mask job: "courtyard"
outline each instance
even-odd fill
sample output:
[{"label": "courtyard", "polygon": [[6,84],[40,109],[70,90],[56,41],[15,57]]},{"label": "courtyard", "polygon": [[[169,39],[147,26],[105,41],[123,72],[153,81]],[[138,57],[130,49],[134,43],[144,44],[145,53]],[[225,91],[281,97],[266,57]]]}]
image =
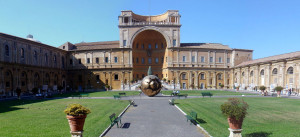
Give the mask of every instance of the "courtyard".
[{"label": "courtyard", "polygon": [[[252,94],[239,93],[230,91],[213,91],[219,96],[203,97],[199,93],[204,91],[181,91],[181,93],[187,92],[197,94],[189,97],[179,99],[166,95],[159,94],[158,96],[150,98],[144,95],[139,96],[137,91],[106,91],[104,92],[95,92],[89,93],[89,97],[84,97],[80,99],[75,98],[71,98],[72,94],[64,94],[52,99],[27,99],[3,101],[0,102],[0,120],[2,124],[0,124],[0,135],[9,137],[30,136],[43,136],[47,137],[58,136],[70,136],[69,127],[66,116],[63,112],[67,105],[73,103],[79,103],[91,109],[92,113],[88,115],[85,124],[83,136],[94,137],[99,136],[110,125],[109,116],[113,113],[120,114],[129,104],[128,100],[135,100],[136,106],[132,106],[123,114],[122,119],[123,125],[118,129],[115,124],[104,136],[149,136],[172,136],[176,135],[181,136],[209,136],[195,125],[189,123],[181,112],[175,107],[168,104],[169,99],[174,98],[175,104],[187,114],[192,111],[197,112],[198,116],[199,125],[205,129],[209,135],[216,137],[229,136],[227,119],[221,114],[220,105],[227,100],[228,96],[233,96],[243,98],[250,106],[248,113],[244,121],[242,136],[254,137],[259,136],[267,137],[300,136],[297,127],[300,122],[298,117],[300,113],[298,107],[300,104],[298,99],[268,97],[259,96]],[[112,95],[120,93],[124,92],[128,95],[119,99],[113,99]],[[163,91],[164,94],[171,91]],[[104,98],[96,98],[98,97],[106,97]]]}]

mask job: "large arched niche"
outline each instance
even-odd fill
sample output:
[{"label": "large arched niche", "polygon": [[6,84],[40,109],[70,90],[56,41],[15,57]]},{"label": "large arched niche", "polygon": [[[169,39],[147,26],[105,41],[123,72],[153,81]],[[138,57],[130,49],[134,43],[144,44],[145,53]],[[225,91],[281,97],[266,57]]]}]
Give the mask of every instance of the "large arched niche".
[{"label": "large arched niche", "polygon": [[162,71],[166,68],[167,46],[167,42],[163,34],[158,31],[149,29],[141,32],[137,34],[134,38],[132,42],[132,47],[133,69],[133,79],[138,80],[142,79],[143,77],[147,75],[147,73],[149,66],[151,66],[153,75],[157,75],[160,79],[166,77],[166,73]]}]

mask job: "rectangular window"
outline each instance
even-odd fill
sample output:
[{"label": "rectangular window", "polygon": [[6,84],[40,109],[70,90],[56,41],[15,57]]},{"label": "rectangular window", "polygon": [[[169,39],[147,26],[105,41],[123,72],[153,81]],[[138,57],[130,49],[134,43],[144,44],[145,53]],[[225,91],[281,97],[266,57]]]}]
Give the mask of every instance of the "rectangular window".
[{"label": "rectangular window", "polygon": [[227,63],[230,63],[230,58],[227,58]]},{"label": "rectangular window", "polygon": [[177,46],[176,45],[176,39],[173,39],[173,47]]},{"label": "rectangular window", "polygon": [[156,64],[160,61],[159,60],[158,58],[155,58],[155,62]]},{"label": "rectangular window", "polygon": [[163,43],[161,43],[161,47],[163,50],[164,46]]},{"label": "rectangular window", "polygon": [[108,63],[108,57],[105,57],[105,63]]},{"label": "rectangular window", "polygon": [[213,60],[213,57],[210,57],[210,61],[212,64]]},{"label": "rectangular window", "polygon": [[100,79],[100,75],[96,75],[96,80],[99,81]]},{"label": "rectangular window", "polygon": [[166,63],[167,61],[167,56],[166,58]]},{"label": "rectangular window", "polygon": [[114,80],[120,80],[118,78],[118,74],[115,74],[114,76]]},{"label": "rectangular window", "polygon": [[186,79],[186,74],[182,74],[182,79]]},{"label": "rectangular window", "polygon": [[152,58],[148,58],[148,64],[152,64]]},{"label": "rectangular window", "polygon": [[70,60],[70,65],[74,64],[73,63],[73,60],[71,58]]},{"label": "rectangular window", "polygon": [[123,46],[126,46],[126,42],[128,41],[124,40],[123,41]]},{"label": "rectangular window", "polygon": [[141,58],[142,65],[143,64],[145,63],[144,58]]},{"label": "rectangular window", "polygon": [[158,48],[158,44],[156,42],[155,44],[155,48],[157,49]]},{"label": "rectangular window", "polygon": [[136,59],[136,63],[139,63],[139,59],[137,57]]},{"label": "rectangular window", "polygon": [[164,57],[161,57],[161,61],[163,64],[164,60]]},{"label": "rectangular window", "polygon": [[202,63],[206,61],[205,60],[204,56],[201,56],[201,61]]},{"label": "rectangular window", "polygon": [[183,55],[182,61],[185,62],[186,61],[186,57],[184,56]]},{"label": "rectangular window", "polygon": [[222,63],[222,59],[223,58],[219,57],[219,63]]},{"label": "rectangular window", "polygon": [[87,62],[89,65],[90,61],[90,58],[87,58]]},{"label": "rectangular window", "polygon": [[81,59],[78,59],[78,64],[81,64]]},{"label": "rectangular window", "polygon": [[146,77],[144,76],[146,75],[142,74],[142,78]]},{"label": "rectangular window", "polygon": [[118,57],[114,57],[114,62],[117,63],[118,63]]},{"label": "rectangular window", "polygon": [[139,74],[136,74],[136,78],[138,79],[139,78]]},{"label": "rectangular window", "polygon": [[96,63],[99,63],[99,58],[96,58]]},{"label": "rectangular window", "polygon": [[139,45],[137,42],[136,47],[138,50]]},{"label": "rectangular window", "polygon": [[192,56],[192,62],[195,62],[195,56]]},{"label": "rectangular window", "polygon": [[202,73],[201,75],[200,73],[201,80],[205,79],[205,75]]},{"label": "rectangular window", "polygon": [[152,49],[150,48],[152,47],[150,43],[148,46],[148,49]]},{"label": "rectangular window", "polygon": [[142,49],[144,49],[144,44],[142,44]]}]

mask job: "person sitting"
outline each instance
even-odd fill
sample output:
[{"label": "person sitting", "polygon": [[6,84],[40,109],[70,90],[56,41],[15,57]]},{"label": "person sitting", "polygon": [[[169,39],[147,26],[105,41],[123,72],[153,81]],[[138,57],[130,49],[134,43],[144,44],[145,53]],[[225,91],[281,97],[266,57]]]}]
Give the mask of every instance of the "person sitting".
[{"label": "person sitting", "polygon": [[179,90],[177,90],[176,95],[179,95],[180,94]]}]

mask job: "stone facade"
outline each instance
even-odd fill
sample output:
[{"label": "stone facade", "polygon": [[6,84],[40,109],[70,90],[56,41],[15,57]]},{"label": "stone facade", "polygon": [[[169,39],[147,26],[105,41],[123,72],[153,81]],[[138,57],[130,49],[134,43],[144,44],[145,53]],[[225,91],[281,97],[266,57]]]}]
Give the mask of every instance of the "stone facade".
[{"label": "stone facade", "polygon": [[[91,42],[85,42],[74,44],[67,42],[57,48],[43,44],[33,39],[25,39],[1,33],[0,38],[0,62],[0,80],[1,82],[0,87],[2,91],[7,92],[13,91],[18,87],[22,87],[23,91],[29,91],[35,87],[41,88],[44,84],[51,88],[58,86],[69,87],[73,89],[77,89],[81,87],[86,90],[94,90],[103,89],[105,85],[109,85],[111,89],[134,89],[135,84],[134,81],[138,81],[147,75],[147,69],[151,65],[153,73],[161,79],[165,79],[170,85],[174,84],[182,89],[204,89],[209,88],[216,89],[223,85],[227,88],[232,88],[234,84],[234,74],[237,70],[236,66],[243,62],[252,60],[252,50],[240,49],[233,49],[226,45],[215,43],[180,43],[180,18],[181,16],[177,10],[170,10],[163,14],[155,16],[146,16],[138,15],[130,11],[122,11],[119,19],[120,41]],[[9,56],[5,55],[7,46],[9,51]],[[25,57],[20,53],[23,48]]]},{"label": "stone facade", "polygon": [[66,87],[66,82],[67,74],[65,69],[66,67],[66,61],[65,63],[67,53],[66,51],[35,41],[31,35],[26,39],[17,37],[2,33],[0,33],[0,84],[0,94],[13,95],[13,90],[14,92],[18,86],[24,92],[31,91],[35,87],[41,88],[45,85],[52,89],[54,87],[56,90],[58,86],[62,86]]},{"label": "stone facade", "polygon": [[236,66],[231,70],[233,75],[233,81],[232,85],[239,86],[244,89],[252,90],[256,87],[257,88],[260,86],[266,86],[268,91],[273,91],[276,86],[281,86],[287,89],[293,89],[293,91],[299,91],[300,79],[299,81],[300,75],[300,52],[294,52],[268,57],[244,62]]}]

